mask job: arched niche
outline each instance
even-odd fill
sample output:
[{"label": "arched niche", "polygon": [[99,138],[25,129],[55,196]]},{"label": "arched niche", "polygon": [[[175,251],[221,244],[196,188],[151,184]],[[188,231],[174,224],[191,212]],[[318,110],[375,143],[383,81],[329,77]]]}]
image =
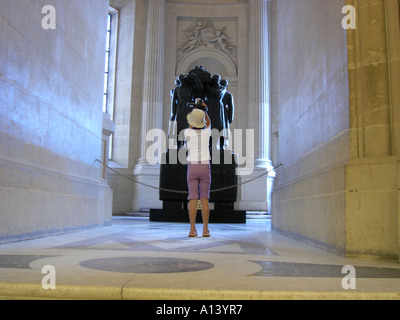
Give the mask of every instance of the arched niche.
[{"label": "arched niche", "polygon": [[211,49],[197,49],[190,53],[185,56],[179,63],[176,71],[176,75],[181,74],[185,74],[197,66],[202,66],[206,69],[213,74],[219,74],[223,77],[237,77],[237,72],[236,67],[232,61],[228,56],[217,50]]}]

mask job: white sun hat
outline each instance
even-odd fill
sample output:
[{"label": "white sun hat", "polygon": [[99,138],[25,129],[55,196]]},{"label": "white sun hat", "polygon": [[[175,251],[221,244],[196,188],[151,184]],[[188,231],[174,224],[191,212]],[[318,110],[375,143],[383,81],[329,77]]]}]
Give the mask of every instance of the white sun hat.
[{"label": "white sun hat", "polygon": [[202,110],[198,109],[194,109],[187,117],[188,122],[192,127],[197,128],[204,128],[206,125],[205,114]]}]

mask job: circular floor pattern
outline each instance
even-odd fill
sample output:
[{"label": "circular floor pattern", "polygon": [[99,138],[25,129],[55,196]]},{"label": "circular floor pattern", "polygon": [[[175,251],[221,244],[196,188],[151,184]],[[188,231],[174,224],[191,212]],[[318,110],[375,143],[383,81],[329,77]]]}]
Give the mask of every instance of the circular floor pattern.
[{"label": "circular floor pattern", "polygon": [[154,257],[118,257],[116,258],[104,258],[82,261],[80,265],[87,268],[104,271],[108,271],[126,273],[174,273],[193,272],[205,270],[213,268],[213,264],[205,261],[185,259],[176,258]]}]

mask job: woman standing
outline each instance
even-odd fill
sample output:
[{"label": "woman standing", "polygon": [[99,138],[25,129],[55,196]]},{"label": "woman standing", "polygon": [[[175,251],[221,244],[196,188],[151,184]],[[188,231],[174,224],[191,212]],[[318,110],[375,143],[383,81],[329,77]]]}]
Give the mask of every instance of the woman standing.
[{"label": "woman standing", "polygon": [[187,117],[189,128],[185,130],[185,139],[187,143],[188,153],[188,163],[187,180],[189,192],[188,201],[189,199],[189,210],[190,230],[189,237],[196,237],[197,233],[196,228],[197,202],[200,198],[202,208],[203,228],[203,237],[210,237],[208,226],[209,216],[209,204],[210,192],[211,176],[210,157],[209,144],[211,133],[211,122],[207,113],[207,107],[203,100],[196,100],[198,107],[194,109]]}]

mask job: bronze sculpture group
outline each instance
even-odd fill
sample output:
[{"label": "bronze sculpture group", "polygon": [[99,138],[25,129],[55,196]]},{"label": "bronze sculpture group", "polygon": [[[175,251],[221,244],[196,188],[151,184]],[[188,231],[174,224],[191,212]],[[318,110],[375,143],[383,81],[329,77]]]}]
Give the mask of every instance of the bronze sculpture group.
[{"label": "bronze sculpture group", "polygon": [[227,147],[229,139],[229,127],[234,118],[234,102],[232,94],[227,90],[228,82],[226,79],[222,79],[218,74],[213,75],[201,66],[188,72],[186,75],[180,74],[175,82],[175,87],[171,92],[171,112],[169,134],[169,138],[175,141],[178,149],[184,145],[183,131],[188,128],[187,115],[192,111],[189,104],[194,102],[196,98],[200,98],[206,102],[208,109],[208,114],[211,120],[212,138],[211,148],[224,150]]}]

